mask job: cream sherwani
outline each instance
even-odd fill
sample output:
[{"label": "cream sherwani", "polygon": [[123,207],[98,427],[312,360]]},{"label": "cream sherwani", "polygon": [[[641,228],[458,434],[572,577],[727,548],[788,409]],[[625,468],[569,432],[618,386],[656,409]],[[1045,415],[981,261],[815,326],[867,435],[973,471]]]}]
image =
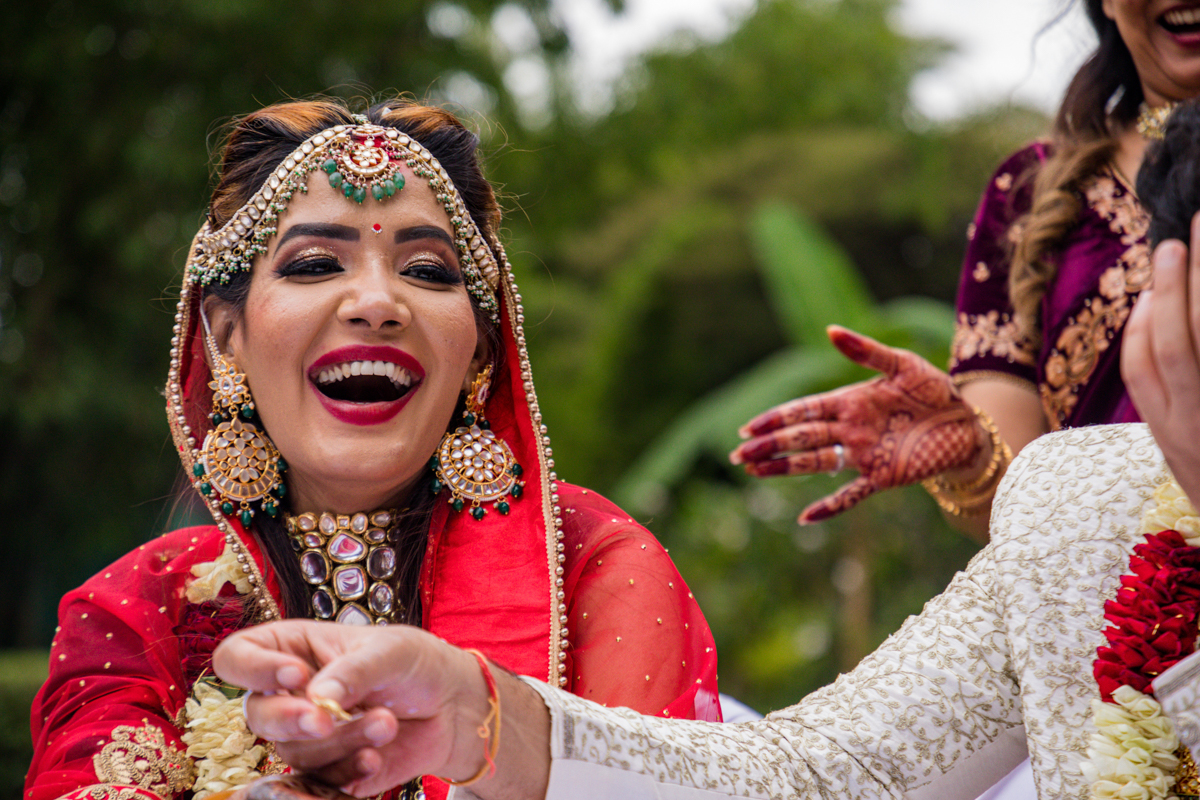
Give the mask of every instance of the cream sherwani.
[{"label": "cream sherwani", "polygon": [[1103,643],[1103,604],[1114,594],[1138,537],[1139,521],[1155,489],[1169,478],[1163,459],[1144,424],[1077,429],[1042,437],[1021,452],[999,489],[992,517],[992,541],[949,586],[854,670],[793,706],[751,723],[724,725],[648,718],[620,709],[604,708],[530,680],[552,711],[552,766],[549,796],[552,800],[751,798],[856,798],[901,797],[923,800],[972,800],[1029,756],[1040,798],[1086,798],[1089,789],[1078,768],[1091,732],[1090,701],[1099,695],[1091,675],[1095,648]]}]

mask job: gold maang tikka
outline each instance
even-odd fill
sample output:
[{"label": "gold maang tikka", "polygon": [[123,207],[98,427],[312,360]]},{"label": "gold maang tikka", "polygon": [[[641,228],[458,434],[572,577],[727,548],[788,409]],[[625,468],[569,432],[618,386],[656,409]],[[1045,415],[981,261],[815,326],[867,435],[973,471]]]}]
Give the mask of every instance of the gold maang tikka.
[{"label": "gold maang tikka", "polygon": [[249,527],[255,514],[252,504],[260,502],[262,511],[273,518],[278,512],[278,504],[286,490],[281,477],[287,466],[274,445],[255,423],[257,413],[245,376],[231,359],[220,352],[210,331],[206,331],[206,342],[212,362],[213,380],[208,384],[214,393],[211,417],[212,429],[208,432],[193,470],[198,491],[207,498],[215,493],[222,499],[221,511],[227,518],[238,514],[244,529]]},{"label": "gold maang tikka", "polygon": [[457,511],[462,511],[469,502],[471,517],[480,521],[487,513],[482,503],[491,502],[501,515],[507,515],[511,509],[510,500],[518,499],[523,492],[524,483],[520,478],[523,471],[507,443],[496,436],[483,416],[493,368],[489,364],[475,379],[466,397],[463,425],[446,434],[431,464],[436,475],[430,489],[436,494],[447,488],[451,491],[450,505]]}]

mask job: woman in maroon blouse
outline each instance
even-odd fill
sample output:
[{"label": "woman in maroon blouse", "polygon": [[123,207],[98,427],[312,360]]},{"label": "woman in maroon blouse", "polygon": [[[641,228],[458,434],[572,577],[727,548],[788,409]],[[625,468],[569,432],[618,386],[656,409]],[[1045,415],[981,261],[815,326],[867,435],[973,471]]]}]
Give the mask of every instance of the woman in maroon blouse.
[{"label": "woman in maroon blouse", "polygon": [[840,513],[875,491],[922,480],[955,525],[983,539],[992,497],[1013,452],[1044,432],[1077,425],[1138,420],[1121,378],[1118,363],[1123,329],[1137,298],[1150,280],[1146,214],[1132,188],[1148,139],[1157,136],[1174,103],[1200,94],[1200,25],[1191,20],[1200,4],[1141,0],[1086,0],[1085,7],[1099,38],[1099,46],[1070,82],[1049,141],[1033,143],[1007,159],[992,177],[971,227],[957,301],[957,323],[948,375],[911,353],[890,349],[850,331],[831,327],[830,339],[849,358],[885,373],[874,380],[783,404],[750,421],[741,432],[749,439],[730,455],[753,475],[803,474],[854,467],[861,476],[803,511],[800,522],[813,522]]}]

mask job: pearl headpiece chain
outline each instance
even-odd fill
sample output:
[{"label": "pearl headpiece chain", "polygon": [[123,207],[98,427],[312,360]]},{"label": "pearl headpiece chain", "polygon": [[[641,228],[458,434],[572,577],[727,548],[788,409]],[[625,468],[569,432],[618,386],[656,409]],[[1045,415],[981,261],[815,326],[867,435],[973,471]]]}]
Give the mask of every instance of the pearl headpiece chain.
[{"label": "pearl headpiece chain", "polygon": [[266,252],[269,239],[277,233],[277,221],[296,192],[307,193],[309,175],[319,170],[325,173],[331,187],[341,192],[350,202],[364,203],[368,196],[381,203],[403,190],[405,181],[401,167],[407,165],[417,176],[425,178],[450,219],[468,291],[496,323],[498,319],[499,242],[484,239],[452,181],[437,159],[420,143],[396,129],[370,124],[360,115],[361,124],[334,126],[307,139],[278,166],[254,195],[215,232],[206,221],[189,256],[187,271],[195,284],[227,283],[236,273],[250,270],[255,255]]}]

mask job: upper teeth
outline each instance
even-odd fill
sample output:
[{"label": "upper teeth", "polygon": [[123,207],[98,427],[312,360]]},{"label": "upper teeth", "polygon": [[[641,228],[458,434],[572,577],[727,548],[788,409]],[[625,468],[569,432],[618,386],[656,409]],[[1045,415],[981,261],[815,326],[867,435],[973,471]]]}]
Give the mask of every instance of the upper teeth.
[{"label": "upper teeth", "polygon": [[1185,8],[1183,9],[1175,9],[1168,12],[1163,16],[1166,22],[1173,25],[1187,25],[1200,23],[1200,8]]},{"label": "upper teeth", "polygon": [[409,387],[413,382],[413,376],[409,371],[391,362],[377,361],[352,361],[327,367],[319,371],[316,377],[318,383],[327,384],[342,380],[350,376],[367,375],[374,375],[385,376],[398,386]]}]

